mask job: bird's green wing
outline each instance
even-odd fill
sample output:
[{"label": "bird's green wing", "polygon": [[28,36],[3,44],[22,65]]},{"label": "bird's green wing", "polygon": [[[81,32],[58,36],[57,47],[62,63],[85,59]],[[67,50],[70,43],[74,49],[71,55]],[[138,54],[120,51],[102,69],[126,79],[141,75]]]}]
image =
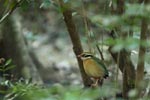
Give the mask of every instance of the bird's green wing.
[{"label": "bird's green wing", "polygon": [[93,60],[95,60],[99,65],[100,63],[100,67],[101,65],[104,70],[105,72],[105,74],[104,78],[108,77],[108,70],[107,70],[105,65],[104,64],[99,58],[92,56]]}]

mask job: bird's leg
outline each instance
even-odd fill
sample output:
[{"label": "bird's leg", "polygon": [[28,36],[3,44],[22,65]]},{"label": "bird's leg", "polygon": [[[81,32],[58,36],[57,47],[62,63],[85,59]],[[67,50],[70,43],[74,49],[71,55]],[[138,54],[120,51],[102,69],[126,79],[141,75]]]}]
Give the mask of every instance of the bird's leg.
[{"label": "bird's leg", "polygon": [[98,84],[99,79],[97,77],[95,80],[95,83],[90,85],[93,86],[91,87],[95,87],[99,85]]},{"label": "bird's leg", "polygon": [[101,87],[103,83],[103,79],[99,79],[98,83]]}]

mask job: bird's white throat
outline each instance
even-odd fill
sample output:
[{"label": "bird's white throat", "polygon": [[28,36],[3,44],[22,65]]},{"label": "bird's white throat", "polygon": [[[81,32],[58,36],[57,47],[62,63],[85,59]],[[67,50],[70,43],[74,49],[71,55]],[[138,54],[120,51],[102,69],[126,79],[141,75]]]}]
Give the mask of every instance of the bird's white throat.
[{"label": "bird's white throat", "polygon": [[91,59],[91,57],[81,57],[82,61],[83,60]]}]

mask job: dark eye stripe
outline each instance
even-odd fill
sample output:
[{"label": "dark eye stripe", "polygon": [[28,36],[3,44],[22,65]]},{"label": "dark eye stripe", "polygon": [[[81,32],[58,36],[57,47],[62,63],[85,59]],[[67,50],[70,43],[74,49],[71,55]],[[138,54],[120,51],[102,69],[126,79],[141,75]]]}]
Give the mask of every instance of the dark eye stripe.
[{"label": "dark eye stripe", "polygon": [[93,55],[84,55],[84,57],[91,57]]}]

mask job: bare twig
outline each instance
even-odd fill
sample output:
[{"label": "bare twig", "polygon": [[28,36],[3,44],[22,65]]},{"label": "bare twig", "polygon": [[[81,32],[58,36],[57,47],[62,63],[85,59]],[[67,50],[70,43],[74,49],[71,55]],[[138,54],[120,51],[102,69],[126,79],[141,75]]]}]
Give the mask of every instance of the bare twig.
[{"label": "bare twig", "polygon": [[[81,0],[82,2],[82,8],[83,16],[85,27],[86,32],[86,36],[88,40],[89,51],[91,52],[92,51],[91,47],[91,43],[92,41],[91,40],[92,36],[90,35],[91,33],[90,34],[88,33],[93,31],[91,29],[89,25],[89,24],[86,13],[85,9],[84,2],[85,1]],[[96,43],[96,45],[95,45],[99,53],[102,60],[104,60],[104,59],[101,49],[100,49],[97,41],[94,33],[92,34],[94,39]]]},{"label": "bare twig", "polygon": [[85,34],[87,38],[88,48],[89,46],[89,51],[92,52],[92,48],[91,43],[92,42],[90,38],[89,33],[90,29],[89,28],[89,24],[87,20],[87,17],[85,9],[84,2],[85,1],[81,0],[82,2],[82,9],[83,17],[85,28]]},{"label": "bare twig", "polygon": [[97,41],[95,35],[94,36],[96,43],[96,47],[100,55],[102,61],[103,60],[104,62],[104,57],[102,52],[101,49],[100,49]]}]

